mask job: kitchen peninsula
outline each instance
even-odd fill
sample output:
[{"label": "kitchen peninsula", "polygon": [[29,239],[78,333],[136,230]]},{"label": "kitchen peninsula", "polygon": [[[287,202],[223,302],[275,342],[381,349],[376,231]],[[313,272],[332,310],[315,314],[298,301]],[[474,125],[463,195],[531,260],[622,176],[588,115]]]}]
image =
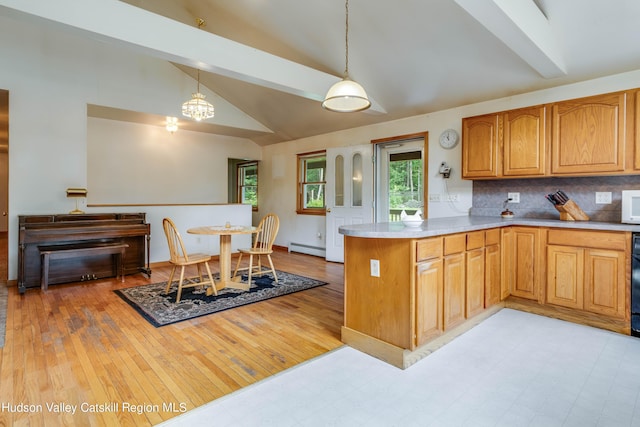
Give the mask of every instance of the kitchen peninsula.
[{"label": "kitchen peninsula", "polygon": [[348,225],[339,227],[345,238],[345,311],[342,342],[403,369],[409,366],[504,307],[509,307],[629,334],[630,330],[630,274],[631,232],[640,232],[640,226],[615,223],[522,218],[504,219],[497,217],[463,216],[425,220],[420,227],[407,227],[401,222]]}]

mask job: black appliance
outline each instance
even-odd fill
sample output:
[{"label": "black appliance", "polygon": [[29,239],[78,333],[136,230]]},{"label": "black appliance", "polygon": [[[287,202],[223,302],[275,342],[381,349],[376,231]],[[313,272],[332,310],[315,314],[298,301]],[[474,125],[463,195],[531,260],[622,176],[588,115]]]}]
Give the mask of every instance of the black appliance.
[{"label": "black appliance", "polygon": [[640,233],[634,233],[632,239],[632,257],[631,280],[631,335],[633,336],[640,337]]}]

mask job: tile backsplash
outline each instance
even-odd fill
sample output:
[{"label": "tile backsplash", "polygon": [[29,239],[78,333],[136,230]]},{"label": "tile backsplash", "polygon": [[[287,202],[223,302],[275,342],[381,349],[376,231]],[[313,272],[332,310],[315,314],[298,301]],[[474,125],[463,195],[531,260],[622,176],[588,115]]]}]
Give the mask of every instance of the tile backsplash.
[{"label": "tile backsplash", "polygon": [[[558,190],[564,191],[573,201],[579,205],[592,221],[615,222],[620,222],[621,210],[621,190],[640,190],[640,175],[630,175],[628,176],[558,178],[480,180],[473,182],[473,190],[471,215],[494,216],[499,216],[504,209],[504,203],[507,198],[507,193],[514,192],[520,193],[520,203],[508,203],[508,208],[518,217],[559,219],[559,213],[545,197],[546,194],[554,193]],[[595,192],[612,192],[612,204],[595,204]]]}]

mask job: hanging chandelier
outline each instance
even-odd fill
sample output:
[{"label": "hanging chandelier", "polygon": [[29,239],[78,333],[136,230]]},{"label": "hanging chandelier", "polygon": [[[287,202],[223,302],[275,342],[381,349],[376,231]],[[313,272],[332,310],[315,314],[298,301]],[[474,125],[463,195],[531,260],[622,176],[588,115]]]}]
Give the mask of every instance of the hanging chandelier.
[{"label": "hanging chandelier", "polygon": [[325,109],[337,112],[355,112],[365,110],[370,107],[371,103],[363,87],[359,84],[349,78],[348,71],[348,41],[349,19],[349,11],[348,6],[349,0],[346,0],[345,5],[346,13],[345,36],[345,68],[343,80],[333,85],[328,91],[322,104]]},{"label": "hanging chandelier", "polygon": [[[214,117],[214,107],[212,104],[205,100],[205,96],[200,91],[200,69],[197,69],[197,92],[192,94],[192,98],[182,104],[182,115],[198,121],[199,121]],[[201,19],[197,19],[198,28],[201,28],[205,23],[205,21]]]}]

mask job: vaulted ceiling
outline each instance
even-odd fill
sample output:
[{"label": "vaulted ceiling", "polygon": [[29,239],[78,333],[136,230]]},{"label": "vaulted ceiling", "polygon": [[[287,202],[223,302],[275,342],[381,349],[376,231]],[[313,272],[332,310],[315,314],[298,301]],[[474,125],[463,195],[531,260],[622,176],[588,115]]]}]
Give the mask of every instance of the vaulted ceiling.
[{"label": "vaulted ceiling", "polygon": [[[18,13],[92,33],[106,41],[168,61],[195,78],[197,68],[201,69],[200,83],[264,127],[244,129],[211,118],[208,123],[188,124],[189,129],[246,137],[264,145],[417,115],[633,70],[640,70],[640,0],[351,0],[349,4],[349,75],[363,86],[374,103],[369,111],[354,113],[336,113],[324,110],[320,104],[327,89],[342,77],[345,65],[345,0],[125,0],[88,0],[81,2],[74,0],[0,0],[0,13]],[[96,115],[129,114],[96,107]],[[196,17],[207,21],[200,31],[196,27]]]}]

